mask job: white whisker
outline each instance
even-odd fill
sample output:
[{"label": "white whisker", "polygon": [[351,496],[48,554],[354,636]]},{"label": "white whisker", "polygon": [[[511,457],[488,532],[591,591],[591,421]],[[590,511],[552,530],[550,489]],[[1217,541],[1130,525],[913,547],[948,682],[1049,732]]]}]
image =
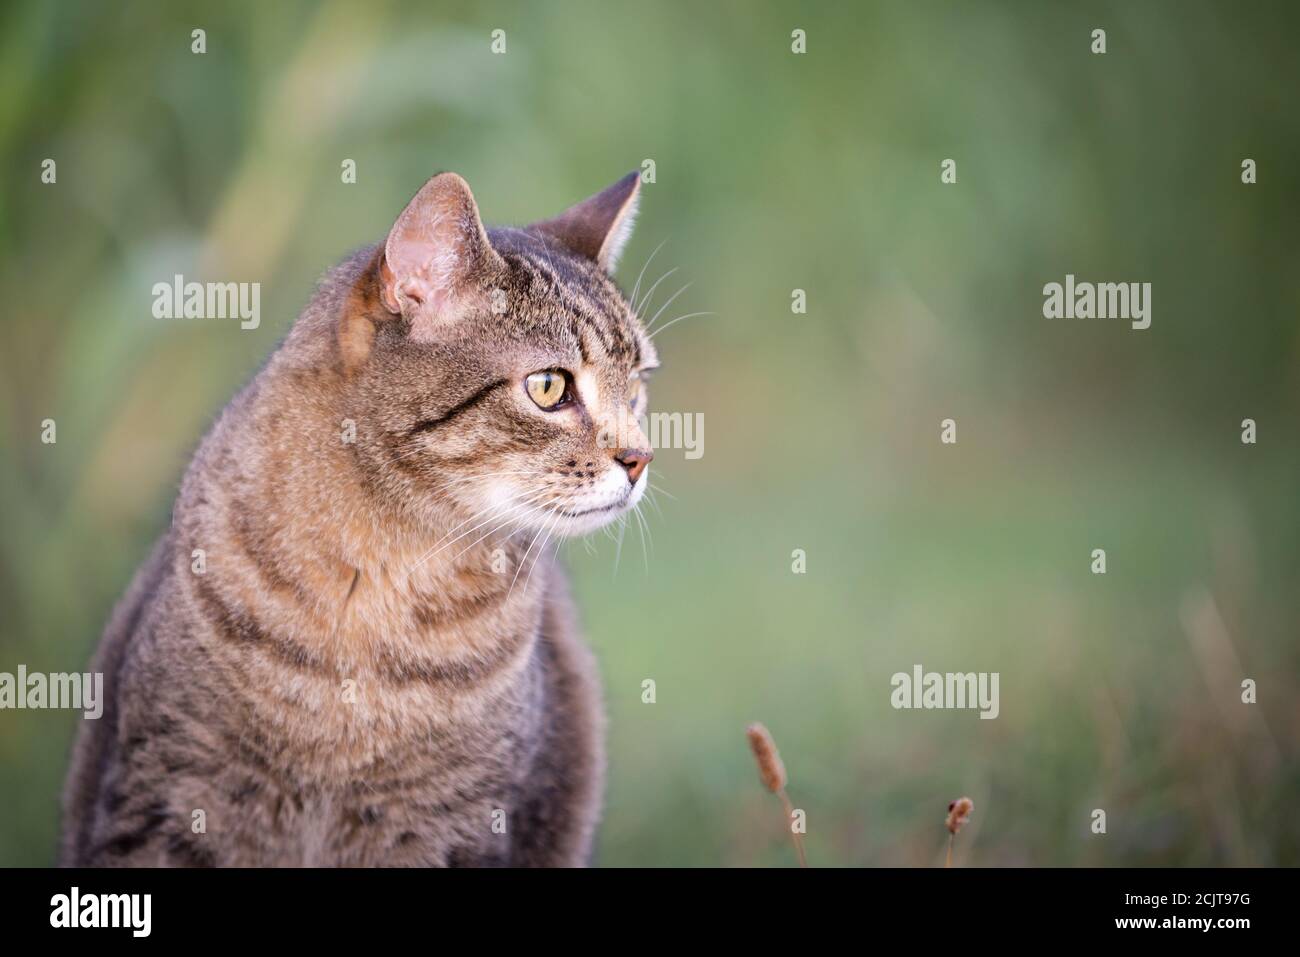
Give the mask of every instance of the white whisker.
[{"label": "white whisker", "polygon": [[683,315],[665,323],[648,336],[651,340],[661,332],[678,322],[686,319],[703,316],[711,316],[717,314],[712,312],[699,312]]},{"label": "white whisker", "polygon": [[647,493],[644,498],[644,501],[648,502],[655,510],[657,515],[662,519],[663,517],[663,513],[654,497],[655,488],[651,487],[647,489]]},{"label": "white whisker", "polygon": [[[469,545],[461,549],[449,562],[453,563],[471,549],[490,536],[509,525],[520,521],[529,514],[526,506],[522,511],[510,516],[486,532]],[[488,521],[493,521],[502,515],[498,515]],[[529,502],[524,505],[531,507]]]},{"label": "white whisker", "polygon": [[633,308],[634,313],[639,315],[642,311],[644,307],[649,301],[658,285],[670,276],[676,272],[679,267],[674,267],[661,276],[650,288],[644,296],[639,304]]},{"label": "white whisker", "polygon": [[542,558],[550,538],[554,525],[546,531],[546,536],[543,540],[542,545],[534,559],[528,574],[525,578],[525,583],[523,587],[523,592],[526,596],[531,577],[536,568],[538,563]]},{"label": "white whisker", "polygon": [[648,267],[653,260],[655,256],[667,241],[666,238],[653,250],[640,271],[628,301],[635,304],[642,280]]},{"label": "white whisker", "polygon": [[640,512],[639,503],[632,511],[633,516],[637,519],[643,554],[643,559],[647,576],[649,572],[649,566],[647,544],[646,538],[647,534],[644,520]]},{"label": "white whisker", "polygon": [[619,517],[618,523],[619,525],[619,531],[617,537],[616,553],[614,567],[614,575],[616,576],[618,571],[624,539],[628,522],[628,515],[624,514]]},{"label": "white whisker", "polygon": [[676,497],[660,486],[650,483],[650,489],[666,496],[675,501]]},{"label": "white whisker", "polygon": [[434,548],[413,565],[407,572],[407,577],[424,563],[447,547],[476,530],[496,520],[506,514],[519,512],[525,510],[545,496],[547,490],[542,490],[532,494],[523,500],[515,503],[495,507],[495,513],[479,524],[443,544],[436,544]]},{"label": "white whisker", "polygon": [[649,321],[644,324],[648,332],[653,330],[654,324],[659,317],[671,304],[675,299],[690,288],[691,284],[689,281],[664,302]]},{"label": "white whisker", "polygon": [[[543,530],[549,526],[545,526],[535,533],[519,564],[507,595],[507,599],[511,596],[520,573],[539,538],[543,534]],[[552,521],[556,520],[553,517]]]}]

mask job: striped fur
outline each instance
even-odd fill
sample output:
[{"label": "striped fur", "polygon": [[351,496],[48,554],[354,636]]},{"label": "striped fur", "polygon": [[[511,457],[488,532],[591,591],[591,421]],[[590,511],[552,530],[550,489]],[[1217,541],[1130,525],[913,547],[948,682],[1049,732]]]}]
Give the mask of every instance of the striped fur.
[{"label": "striped fur", "polygon": [[[629,477],[599,437],[631,399],[630,375],[655,363],[653,347],[605,268],[618,252],[591,232],[610,209],[607,231],[625,230],[635,184],[570,220],[586,232],[569,238],[554,224],[483,232],[491,246],[446,267],[461,269],[437,316],[419,315],[424,290],[395,296],[394,240],[358,251],[330,272],[269,363],[228,405],[198,449],[182,483],[171,522],[108,624],[93,667],[104,672],[108,702],[102,719],[81,725],[65,790],[62,862],[114,866],[579,865],[590,858],[603,782],[603,725],[595,665],[578,635],[563,573],[540,542],[542,533],[576,534],[591,524],[565,517],[599,505]],[[567,369],[584,385],[578,404],[549,414],[532,403],[522,385],[530,371]],[[199,549],[207,567],[193,571]]]}]

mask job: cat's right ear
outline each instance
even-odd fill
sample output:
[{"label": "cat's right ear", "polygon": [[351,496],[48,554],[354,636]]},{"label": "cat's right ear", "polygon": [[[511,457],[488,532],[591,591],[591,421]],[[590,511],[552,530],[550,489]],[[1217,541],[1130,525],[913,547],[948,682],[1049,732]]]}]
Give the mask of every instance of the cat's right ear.
[{"label": "cat's right ear", "polygon": [[491,246],[469,185],[458,174],[447,172],[433,177],[424,185],[399,216],[387,237],[380,266],[380,294],[383,307],[395,315],[402,315],[409,321],[412,339],[425,340],[473,306],[484,294],[484,279],[505,264]]},{"label": "cat's right ear", "polygon": [[640,173],[634,170],[608,188],[568,209],[558,217],[533,224],[528,228],[554,238],[574,252],[597,263],[604,270],[612,274],[630,236],[639,201]]}]

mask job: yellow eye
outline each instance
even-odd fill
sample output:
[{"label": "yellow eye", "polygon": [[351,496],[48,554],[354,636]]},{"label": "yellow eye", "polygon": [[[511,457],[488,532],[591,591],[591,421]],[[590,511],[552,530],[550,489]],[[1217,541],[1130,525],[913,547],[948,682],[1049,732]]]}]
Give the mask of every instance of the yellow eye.
[{"label": "yellow eye", "polygon": [[568,390],[567,376],[563,372],[555,371],[544,371],[531,374],[526,378],[526,387],[529,395],[538,406],[543,409],[552,409],[559,405],[564,398]]}]

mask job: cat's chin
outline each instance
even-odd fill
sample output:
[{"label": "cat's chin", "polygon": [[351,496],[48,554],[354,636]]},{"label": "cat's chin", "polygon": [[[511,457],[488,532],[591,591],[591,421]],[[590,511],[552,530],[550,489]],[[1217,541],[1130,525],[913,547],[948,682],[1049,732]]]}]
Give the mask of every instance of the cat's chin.
[{"label": "cat's chin", "polygon": [[644,477],[630,487],[623,497],[612,502],[577,503],[565,508],[554,507],[547,509],[548,516],[538,525],[550,530],[552,534],[564,537],[580,537],[596,531],[608,525],[635,508],[644,494],[648,479]]}]

